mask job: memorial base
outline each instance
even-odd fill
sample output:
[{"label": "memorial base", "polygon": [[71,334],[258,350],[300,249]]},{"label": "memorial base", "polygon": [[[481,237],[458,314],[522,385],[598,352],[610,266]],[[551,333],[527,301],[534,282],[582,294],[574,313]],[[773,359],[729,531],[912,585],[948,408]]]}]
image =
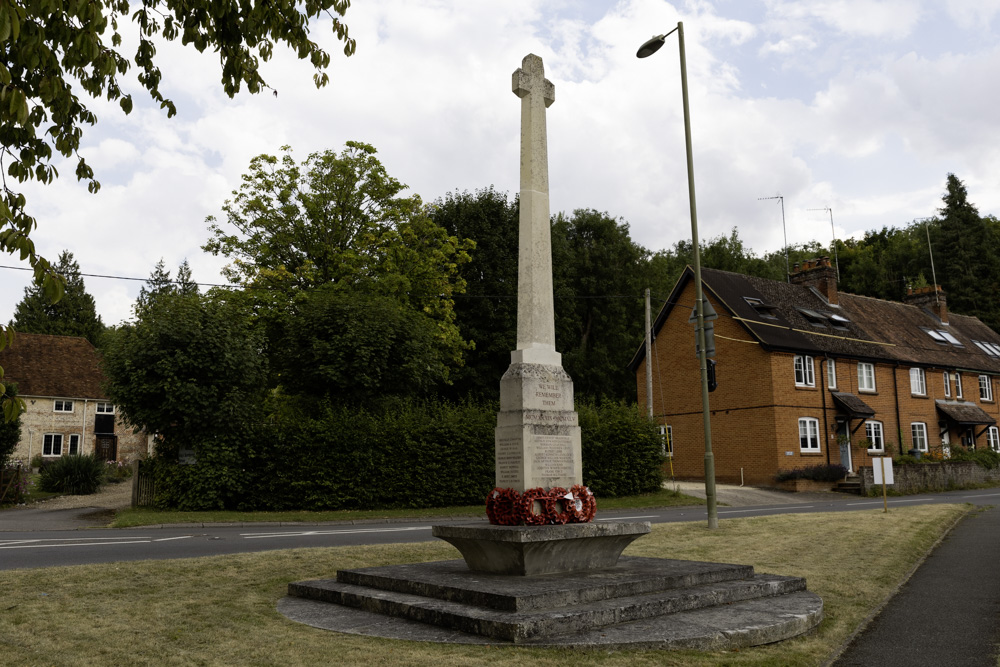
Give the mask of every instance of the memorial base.
[{"label": "memorial base", "polygon": [[574,572],[614,567],[625,547],[638,538],[650,532],[650,522],[603,522],[599,523],[536,526],[485,526],[478,524],[432,526],[432,534],[448,542],[457,548],[471,571],[520,576]]}]

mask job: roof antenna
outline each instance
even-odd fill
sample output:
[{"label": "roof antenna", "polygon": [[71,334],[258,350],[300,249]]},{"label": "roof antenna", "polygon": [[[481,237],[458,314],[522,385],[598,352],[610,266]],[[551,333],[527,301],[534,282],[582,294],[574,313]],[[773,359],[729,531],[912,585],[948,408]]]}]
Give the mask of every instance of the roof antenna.
[{"label": "roof antenna", "polygon": [[780,200],[781,206],[783,231],[784,237],[784,247],[786,258],[786,279],[790,284],[790,275],[789,254],[787,240],[787,233],[785,225],[785,219],[783,201],[783,196],[779,195],[774,196],[758,198],[758,201],[765,200],[773,200],[775,199]]},{"label": "roof antenna", "polygon": [[833,246],[835,258],[835,262],[838,284],[840,281],[839,262],[837,250],[837,239],[833,221],[832,208],[828,207],[821,208],[807,209],[809,211],[825,211],[829,212],[832,234],[833,232]]},{"label": "roof antenna", "polygon": [[934,266],[932,249],[929,231],[929,221],[936,219],[933,217],[927,217],[914,219],[914,223],[924,222],[927,237],[929,254],[931,263],[933,286],[936,305],[940,308],[940,301],[938,291],[938,285],[936,279],[936,274]]}]

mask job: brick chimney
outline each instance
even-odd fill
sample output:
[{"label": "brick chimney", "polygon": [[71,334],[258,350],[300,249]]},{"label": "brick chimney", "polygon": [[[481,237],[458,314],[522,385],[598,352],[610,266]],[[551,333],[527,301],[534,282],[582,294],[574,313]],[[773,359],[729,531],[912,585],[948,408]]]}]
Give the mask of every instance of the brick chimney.
[{"label": "brick chimney", "polygon": [[838,303],[838,296],[836,270],[831,264],[828,257],[821,257],[816,259],[806,261],[801,265],[795,263],[790,279],[791,284],[813,287],[825,297],[829,303],[834,305]]},{"label": "brick chimney", "polygon": [[906,296],[904,298],[904,303],[929,310],[944,323],[948,323],[948,316],[946,298],[944,291],[939,285],[916,288],[908,288]]}]

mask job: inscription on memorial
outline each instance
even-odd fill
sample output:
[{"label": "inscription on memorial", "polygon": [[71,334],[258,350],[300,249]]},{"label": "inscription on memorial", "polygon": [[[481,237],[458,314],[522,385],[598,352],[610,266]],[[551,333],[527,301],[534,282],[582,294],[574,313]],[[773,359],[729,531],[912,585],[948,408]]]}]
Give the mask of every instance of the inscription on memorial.
[{"label": "inscription on memorial", "polygon": [[522,483],[521,476],[523,457],[521,439],[515,438],[498,438],[495,445],[496,485],[502,487],[515,487]]},{"label": "inscription on memorial", "polygon": [[572,440],[571,436],[555,435],[535,436],[535,450],[532,460],[533,468],[537,476],[543,478],[574,477],[575,462],[573,454]]}]

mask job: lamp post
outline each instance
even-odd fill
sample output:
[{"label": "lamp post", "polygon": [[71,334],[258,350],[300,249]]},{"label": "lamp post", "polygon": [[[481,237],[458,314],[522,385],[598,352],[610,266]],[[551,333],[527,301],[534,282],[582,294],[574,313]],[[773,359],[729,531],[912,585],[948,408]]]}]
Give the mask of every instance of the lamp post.
[{"label": "lamp post", "polygon": [[652,38],[643,44],[636,53],[637,58],[645,58],[656,52],[665,42],[665,38],[677,31],[679,43],[681,81],[685,132],[687,165],[696,301],[696,331],[701,380],[705,451],[704,463],[705,471],[705,482],[709,529],[718,529],[718,522],[715,481],[714,458],[712,451],[709,399],[707,346],[706,346],[704,301],[702,283],[695,190],[692,147],[683,22],[678,22],[677,27],[669,32]]}]

